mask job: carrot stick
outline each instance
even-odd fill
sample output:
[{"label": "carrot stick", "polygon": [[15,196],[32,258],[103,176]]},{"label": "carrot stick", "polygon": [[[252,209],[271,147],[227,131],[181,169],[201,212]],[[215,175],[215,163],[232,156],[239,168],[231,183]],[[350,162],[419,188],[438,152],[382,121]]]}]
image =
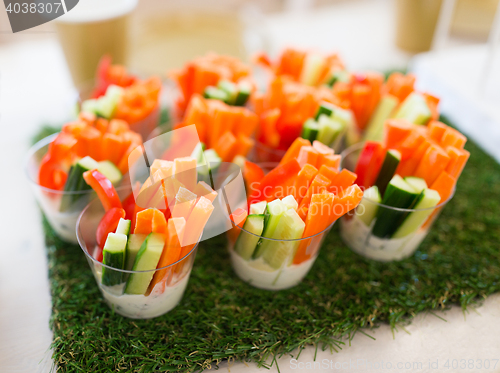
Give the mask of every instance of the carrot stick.
[{"label": "carrot stick", "polygon": [[138,212],[136,215],[134,234],[146,234],[146,235],[151,233],[153,228],[152,223],[153,222],[154,210],[153,208],[148,208]]},{"label": "carrot stick", "polygon": [[427,150],[415,171],[414,176],[424,178],[427,183],[427,185],[431,185],[437,178],[442,171],[445,170],[450,160],[450,158],[447,154],[442,148],[437,145],[432,144]]},{"label": "carrot stick", "polygon": [[235,137],[232,133],[228,131],[223,134],[218,140],[216,144],[213,149],[214,149],[224,162],[230,162],[233,160],[228,158],[234,155],[234,151],[237,141]]},{"label": "carrot stick", "polygon": [[293,195],[298,204],[300,205],[302,198],[306,195],[312,180],[317,175],[318,171],[315,167],[309,164],[305,164],[302,168],[298,174],[294,184],[293,191]]},{"label": "carrot stick", "polygon": [[280,165],[286,163],[292,159],[298,157],[301,149],[304,146],[311,146],[311,144],[309,140],[298,137],[290,146],[280,162]]},{"label": "carrot stick", "polygon": [[302,167],[306,164],[310,164],[316,167],[317,167],[318,161],[319,153],[314,147],[310,146],[302,146],[297,157],[297,161],[298,161],[300,166]]},{"label": "carrot stick", "polygon": [[323,175],[317,174],[314,178],[307,192],[307,193],[303,198],[298,208],[302,208],[302,206],[309,206],[311,199],[313,194],[318,194],[327,189],[331,182],[328,178]]},{"label": "carrot stick", "polygon": [[430,121],[427,127],[429,132],[429,137],[438,143],[440,143],[443,137],[443,136],[449,127],[445,124],[441,122],[437,121]]},{"label": "carrot stick", "polygon": [[470,156],[470,154],[467,150],[463,149],[458,149],[454,147],[447,147],[446,150],[449,157],[450,155],[450,161],[445,170],[453,177],[457,179],[459,178]]},{"label": "carrot stick", "polygon": [[328,189],[330,193],[331,192],[337,195],[339,195],[346,189],[353,185],[357,177],[356,174],[346,169],[342,169],[333,179]]},{"label": "carrot stick", "polygon": [[444,149],[448,146],[453,146],[459,149],[463,149],[467,139],[465,136],[458,131],[450,127],[448,127],[448,128],[444,134],[440,144]]},{"label": "carrot stick", "polygon": [[321,154],[318,160],[318,167],[325,166],[331,167],[336,169],[340,169],[341,155],[333,154],[327,155]]}]

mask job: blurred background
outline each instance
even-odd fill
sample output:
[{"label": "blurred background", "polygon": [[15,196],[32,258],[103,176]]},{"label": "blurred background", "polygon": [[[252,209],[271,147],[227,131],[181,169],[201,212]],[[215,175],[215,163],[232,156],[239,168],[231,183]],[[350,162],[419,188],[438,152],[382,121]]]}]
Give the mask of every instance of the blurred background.
[{"label": "blurred background", "polygon": [[[246,60],[256,51],[263,50],[275,55],[285,46],[291,45],[328,51],[338,50],[351,68],[365,68],[380,69],[405,66],[413,54],[437,48],[485,43],[490,32],[499,0],[254,0],[222,0],[209,2],[198,0],[107,0],[108,11],[101,11],[103,4],[93,0],[80,0],[78,6],[66,16],[66,22],[60,19],[17,34],[11,34],[6,12],[0,12],[0,44],[57,38],[57,29],[75,83],[81,83],[93,74],[99,55],[104,51],[111,53],[116,61],[125,63],[137,72],[163,74],[169,69],[180,66],[189,59],[210,51],[233,55]],[[447,26],[445,32],[435,32],[441,10],[442,23]]]}]

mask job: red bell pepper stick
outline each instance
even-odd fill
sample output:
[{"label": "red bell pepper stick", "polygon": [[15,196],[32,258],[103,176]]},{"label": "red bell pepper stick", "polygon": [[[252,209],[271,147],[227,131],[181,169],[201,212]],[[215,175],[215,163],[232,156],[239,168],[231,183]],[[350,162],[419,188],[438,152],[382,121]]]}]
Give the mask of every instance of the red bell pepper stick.
[{"label": "red bell pepper stick", "polygon": [[381,143],[372,141],[367,141],[360,155],[356,166],[355,173],[357,175],[356,184],[365,189],[373,185],[375,182],[383,163],[386,151]]},{"label": "red bell pepper stick", "polygon": [[100,250],[96,250],[94,253],[94,258],[102,262],[102,251],[109,233],[115,232],[119,222],[120,218],[125,218],[126,214],[124,209],[115,207],[107,211],[99,223],[96,232],[96,242]]},{"label": "red bell pepper stick", "polygon": [[285,197],[294,183],[296,177],[301,168],[297,160],[295,158],[285,163],[278,166],[266,175],[261,181],[259,188],[252,191],[249,201],[250,204],[264,200],[271,201],[277,198]]},{"label": "red bell pepper stick", "polygon": [[39,172],[39,185],[46,188],[56,190],[63,190],[67,177],[66,171],[62,170],[58,162],[54,161],[48,152],[43,158],[40,165]]},{"label": "red bell pepper stick", "polygon": [[243,172],[243,176],[245,183],[247,195],[251,195],[254,190],[260,187],[260,181],[265,177],[264,171],[258,165],[254,163],[249,161],[245,161]]},{"label": "red bell pepper stick", "polygon": [[103,175],[95,169],[96,170],[90,170],[83,173],[83,177],[86,182],[97,194],[105,210],[107,211],[114,207],[123,208],[118,195],[112,183]]},{"label": "red bell pepper stick", "polygon": [[134,214],[135,208],[136,202],[135,204],[135,199],[134,192],[132,192],[123,200],[122,205],[125,212],[125,218],[129,220],[132,220]]}]

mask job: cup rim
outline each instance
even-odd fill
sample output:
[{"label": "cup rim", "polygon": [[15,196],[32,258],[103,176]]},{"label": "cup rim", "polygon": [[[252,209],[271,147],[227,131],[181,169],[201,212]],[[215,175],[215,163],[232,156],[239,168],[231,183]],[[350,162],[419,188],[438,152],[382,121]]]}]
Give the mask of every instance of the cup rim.
[{"label": "cup rim", "polygon": [[157,271],[170,268],[174,266],[182,261],[191,255],[197,248],[200,241],[198,241],[190,251],[186,255],[175,262],[167,266],[150,270],[139,271],[120,269],[107,265],[99,261],[89,254],[86,248],[85,240],[83,239],[81,231],[81,220],[86,211],[90,208],[91,204],[99,201],[97,197],[89,203],[82,211],[78,217],[76,224],[76,234],[78,243],[81,249],[87,257],[87,258],[91,259],[94,263],[106,268],[119,272],[132,274],[133,273],[153,273]]},{"label": "cup rim", "polygon": [[[379,203],[368,198],[364,196],[362,198],[363,201],[366,201],[379,207],[382,207],[386,209],[391,210],[403,212],[410,212],[425,211],[436,210],[446,205],[454,196],[456,190],[455,186],[450,196],[444,201],[440,201],[440,203],[433,207],[417,209],[400,208]],[[362,142],[352,145],[343,151],[341,153],[340,170],[344,169],[343,164],[345,158],[354,152],[360,150],[364,145],[366,141],[362,141]]]},{"label": "cup rim", "polygon": [[259,238],[272,241],[283,242],[298,242],[313,238],[324,233],[329,231],[331,229],[338,219],[333,222],[327,227],[323,230],[310,236],[297,239],[277,239],[265,237],[261,235],[257,235],[251,232],[250,232],[237,224],[235,224],[231,219],[231,222],[233,226],[233,228],[238,228],[246,233]]},{"label": "cup rim", "polygon": [[255,143],[255,148],[259,148],[269,152],[270,153],[277,155],[279,155],[283,157],[286,154],[287,150],[283,149],[278,149],[272,148],[258,140]]},{"label": "cup rim", "polygon": [[[58,190],[45,187],[40,185],[38,181],[34,180],[28,171],[28,165],[31,159],[37,151],[51,143],[62,131],[59,131],[40,140],[30,147],[24,161],[24,170],[29,183],[45,192],[56,195],[85,195],[93,193],[93,189],[91,189],[80,191],[70,191]],[[114,187],[117,192],[125,189],[130,187],[127,185],[120,185]],[[126,174],[122,176],[125,177]]]}]

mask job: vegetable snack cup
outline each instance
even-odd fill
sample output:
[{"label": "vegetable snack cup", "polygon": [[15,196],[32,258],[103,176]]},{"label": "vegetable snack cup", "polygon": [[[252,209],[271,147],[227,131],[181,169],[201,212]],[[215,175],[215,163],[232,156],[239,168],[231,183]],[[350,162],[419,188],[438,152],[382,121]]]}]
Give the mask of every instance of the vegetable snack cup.
[{"label": "vegetable snack cup", "polygon": [[[157,317],[166,313],[175,308],[182,298],[187,285],[196,254],[197,243],[181,248],[181,259],[168,266],[147,271],[119,270],[104,264],[95,259],[93,254],[96,247],[96,229],[105,212],[100,201],[96,199],[83,210],[77,222],[77,233],[78,241],[85,255],[106,303],[117,313],[123,316],[135,319],[145,319]],[[131,287],[132,279],[136,280]],[[156,284],[151,288],[152,283]]]},{"label": "vegetable snack cup", "polygon": [[[340,220],[340,233],[343,240],[353,251],[367,258],[385,262],[405,259],[413,254],[425,238],[441,210],[452,198],[454,192],[448,199],[439,203],[435,207],[420,209],[406,209],[394,207],[375,202],[365,195],[360,204],[353,213],[343,216]],[[364,144],[362,143],[352,146],[342,153],[341,167],[350,170],[354,170]],[[399,224],[394,224],[394,219],[398,220]]]},{"label": "vegetable snack cup", "polygon": [[78,217],[84,208],[88,203],[93,193],[91,189],[83,191],[75,191],[71,192],[46,188],[39,185],[38,178],[38,174],[42,158],[47,153],[50,143],[56,138],[58,134],[54,134],[41,140],[34,145],[29,151],[26,163],[26,172],[37,201],[50,224],[60,238],[72,243],[77,243],[76,230],[76,224]]},{"label": "vegetable snack cup", "polygon": [[[322,231],[312,236],[291,240],[279,240],[258,236],[244,229],[238,225],[234,225],[233,229],[227,232],[231,261],[234,271],[240,279],[255,287],[268,290],[279,290],[291,288],[299,284],[308,273],[315,262],[324,239],[332,227],[334,223]],[[267,246],[267,253],[274,252],[271,256],[264,254],[256,258],[244,258],[238,253],[234,251],[235,242],[239,239],[247,239],[260,241],[259,247]],[[295,255],[298,250],[305,250],[305,260],[298,262],[294,259]]]}]

